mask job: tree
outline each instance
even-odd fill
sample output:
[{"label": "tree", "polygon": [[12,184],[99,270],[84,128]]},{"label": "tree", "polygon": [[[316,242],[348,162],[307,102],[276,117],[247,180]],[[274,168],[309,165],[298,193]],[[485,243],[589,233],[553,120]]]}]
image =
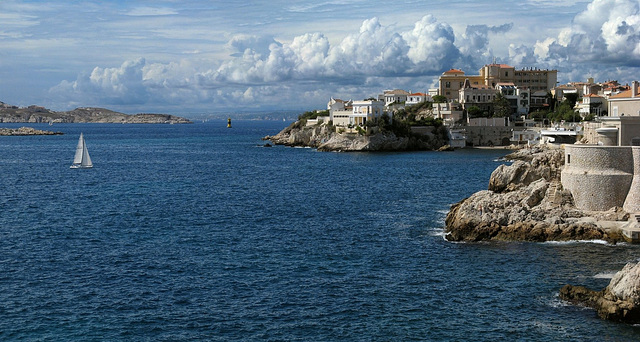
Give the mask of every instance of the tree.
[{"label": "tree", "polygon": [[510,104],[508,100],[504,97],[502,93],[497,93],[497,94],[493,102],[494,110],[493,118],[494,117],[507,117],[511,115],[512,113],[512,109]]},{"label": "tree", "polygon": [[578,94],[576,93],[566,93],[568,94],[564,94],[565,100],[562,102],[568,102],[571,107],[574,107],[578,99]]},{"label": "tree", "polygon": [[473,105],[475,106],[470,106],[467,110],[467,112],[470,118],[474,118],[481,117],[483,113],[481,108],[478,108],[480,107]]},{"label": "tree", "polygon": [[443,103],[447,102],[447,98],[445,96],[441,95],[436,95],[432,97],[434,103]]}]

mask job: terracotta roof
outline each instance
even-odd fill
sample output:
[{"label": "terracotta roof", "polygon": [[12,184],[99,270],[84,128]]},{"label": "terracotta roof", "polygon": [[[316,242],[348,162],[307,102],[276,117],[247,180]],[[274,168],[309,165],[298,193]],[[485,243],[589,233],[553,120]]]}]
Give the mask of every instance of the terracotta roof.
[{"label": "terracotta roof", "polygon": [[443,73],[444,74],[456,73],[460,73],[464,74],[464,72],[458,69],[451,69]]},{"label": "terracotta roof", "polygon": [[587,94],[583,96],[586,97],[594,97],[601,98],[603,97],[596,94]]},{"label": "terracotta roof", "polygon": [[489,65],[490,66],[498,66],[502,68],[515,68],[511,66],[506,64],[498,64],[494,63]]},{"label": "terracotta roof", "polygon": [[426,96],[426,94],[422,93],[421,93],[417,92],[419,93],[413,93],[409,95],[411,96]]},{"label": "terracotta roof", "polygon": [[[631,90],[627,90],[611,96],[610,99],[625,98],[632,98],[632,92]],[[636,91],[636,96],[640,101],[640,97],[638,93]]]}]

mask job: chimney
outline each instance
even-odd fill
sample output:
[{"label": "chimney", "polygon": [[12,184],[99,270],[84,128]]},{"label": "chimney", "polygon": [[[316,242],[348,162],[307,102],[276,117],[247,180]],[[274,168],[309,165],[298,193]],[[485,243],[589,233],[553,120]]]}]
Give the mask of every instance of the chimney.
[{"label": "chimney", "polygon": [[631,88],[632,92],[631,97],[634,98],[636,97],[638,90],[638,81],[633,81],[632,84]]}]

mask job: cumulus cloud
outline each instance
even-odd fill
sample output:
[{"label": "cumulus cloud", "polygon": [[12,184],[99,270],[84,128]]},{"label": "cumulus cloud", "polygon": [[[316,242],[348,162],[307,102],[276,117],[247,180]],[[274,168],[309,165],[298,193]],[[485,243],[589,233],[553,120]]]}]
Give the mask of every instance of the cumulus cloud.
[{"label": "cumulus cloud", "polygon": [[[197,66],[188,62],[158,63],[147,64],[144,59],[128,61],[115,68],[96,67],[90,74],[80,76],[73,82],[64,81],[50,91],[55,94],[91,98],[113,104],[119,98],[121,103],[131,103],[148,100],[157,103],[175,103],[180,98],[197,103],[211,101],[221,105],[263,103],[272,97],[279,101],[284,93],[300,99],[300,93],[310,96],[322,92],[327,96],[334,95],[335,89],[349,89],[354,96],[367,92],[409,84],[412,78],[427,76],[431,78],[417,82],[426,91],[425,84],[463,58],[463,53],[455,44],[455,34],[451,26],[427,14],[404,33],[382,24],[378,18],[364,19],[358,31],[347,35],[339,42],[332,45],[323,33],[307,33],[295,37],[289,42],[280,42],[270,36],[235,35],[225,44],[230,57],[225,60]],[[510,24],[497,27],[477,26],[470,28],[465,36],[464,53],[475,53],[487,43],[489,34],[502,32],[511,29]],[[368,92],[367,96],[376,95]]]},{"label": "cumulus cloud", "polygon": [[105,102],[115,104],[129,104],[144,103],[147,98],[147,90],[143,80],[143,68],[146,62],[144,58],[140,58],[132,61],[125,61],[120,67],[112,68],[105,68],[97,67],[93,69],[91,73],[79,76],[76,81],[72,82],[64,81],[52,89],[52,93],[63,96],[68,94],[93,99],[93,101]]},{"label": "cumulus cloud", "polygon": [[564,63],[587,62],[595,62],[607,64],[615,64],[635,67],[640,66],[640,3],[636,0],[595,0],[588,5],[586,10],[577,15],[570,26],[562,30],[557,37],[537,42],[535,48],[536,55],[544,61],[554,65],[560,65]]},{"label": "cumulus cloud", "polygon": [[[495,25],[469,25],[463,33],[456,34],[451,26],[428,14],[409,27],[398,31],[395,26],[386,26],[376,17],[362,21],[358,30],[332,42],[322,33],[307,33],[296,36],[285,42],[268,35],[234,35],[225,44],[227,58],[215,60],[187,60],[149,63],[143,58],[127,61],[116,67],[95,67],[90,73],[81,75],[74,81],[64,81],[50,90],[53,95],[68,99],[90,99],[97,103],[148,104],[189,104],[193,107],[203,106],[230,107],[272,106],[301,108],[311,103],[323,103],[330,95],[350,98],[369,97],[386,88],[402,88],[426,91],[443,71],[453,67],[472,72],[493,59],[519,67],[532,66],[556,68],[573,77],[586,70],[593,76],[606,75],[598,72],[604,63],[613,67],[606,69],[614,75],[622,74],[625,69],[613,69],[614,65],[640,67],[640,3],[636,0],[594,0],[585,10],[577,15],[571,23],[552,37],[541,39],[531,46],[518,41],[507,41],[506,37],[517,36],[518,27],[510,23]],[[498,40],[508,48],[508,56],[495,56],[491,48]],[[146,10],[136,14],[154,13]]]}]

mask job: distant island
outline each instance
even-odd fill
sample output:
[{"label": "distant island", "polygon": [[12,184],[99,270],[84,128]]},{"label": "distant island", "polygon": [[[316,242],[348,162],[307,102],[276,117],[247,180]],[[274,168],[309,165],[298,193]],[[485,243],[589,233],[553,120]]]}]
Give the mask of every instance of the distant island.
[{"label": "distant island", "polygon": [[0,102],[0,123],[115,123],[138,124],[179,124],[192,123],[189,119],[167,114],[152,114],[144,113],[132,115],[116,112],[108,109],[91,107],[82,107],[69,111],[58,112],[39,106],[33,105],[26,107],[20,107]]}]

